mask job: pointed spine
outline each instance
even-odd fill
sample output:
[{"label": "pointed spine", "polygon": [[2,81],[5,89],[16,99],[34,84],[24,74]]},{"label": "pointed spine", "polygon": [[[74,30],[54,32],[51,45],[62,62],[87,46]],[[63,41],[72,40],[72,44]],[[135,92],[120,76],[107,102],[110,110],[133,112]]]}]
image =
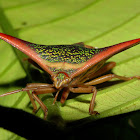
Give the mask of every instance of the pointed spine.
[{"label": "pointed spine", "polygon": [[73,78],[81,74],[82,74],[82,72],[87,70],[88,69],[92,67],[99,62],[103,60],[106,60],[112,56],[120,52],[125,50],[138,44],[140,44],[140,38],[137,39],[136,39],[129,41],[123,42],[118,44],[103,48],[101,49],[105,49],[103,51],[98,54],[94,55],[95,56],[91,58],[83,67],[79,69],[74,73],[71,75],[71,78]]},{"label": "pointed spine", "polygon": [[136,45],[140,44],[140,38],[136,39],[124,42],[114,45],[107,47],[106,48],[105,52],[104,50],[104,54],[106,57],[110,57],[120,52],[132,47]]},{"label": "pointed spine", "polygon": [[5,33],[0,33],[0,38],[8,43],[14,47],[18,49],[28,56],[34,61],[43,69],[51,75],[53,75],[53,74],[45,64],[41,58],[39,57],[37,53],[28,46],[28,44],[29,44],[31,43],[17,38],[15,37],[13,37],[9,35],[3,34]]}]

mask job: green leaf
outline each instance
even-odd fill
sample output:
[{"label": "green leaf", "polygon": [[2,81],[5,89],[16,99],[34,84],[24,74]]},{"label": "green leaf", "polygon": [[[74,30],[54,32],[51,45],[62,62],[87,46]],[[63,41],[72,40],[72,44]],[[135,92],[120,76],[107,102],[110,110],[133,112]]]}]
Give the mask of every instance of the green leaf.
[{"label": "green leaf", "polygon": [[[0,9],[0,32],[6,33],[28,41],[40,44],[72,44],[78,42],[84,42],[89,45],[93,46],[102,47],[108,46],[140,37],[139,29],[140,17],[140,1],[136,0],[119,0],[115,1],[111,0],[110,1],[104,0],[58,0],[19,0],[1,0]],[[85,119],[86,121],[90,121],[133,111],[140,109],[140,81],[135,79],[130,81],[121,83],[115,83],[114,81],[101,85],[98,89],[98,94],[96,100],[95,110],[99,111],[101,115],[95,116],[90,116],[88,113],[89,104],[92,96],[92,94],[88,94],[74,95],[74,97],[66,101],[65,106],[61,106],[59,102],[57,103],[55,107],[51,107],[52,101],[52,96],[50,102],[44,100],[50,108],[50,119],[56,111],[58,115],[61,119],[59,120],[61,125],[66,122],[71,122],[76,120]],[[4,41],[0,40],[0,94],[6,93],[6,92],[22,88],[27,82],[26,77],[29,78],[28,69],[22,61],[23,56],[21,57]],[[108,60],[117,62],[117,66],[113,70],[114,74],[129,76],[140,75],[140,45],[138,45],[115,56]],[[29,99],[26,93],[18,93],[13,95],[0,98],[0,105],[22,109],[28,112],[32,112]],[[5,139],[11,138],[16,139],[20,139],[20,138],[2,129],[0,135]],[[43,115],[43,113],[40,109],[38,116]]]}]

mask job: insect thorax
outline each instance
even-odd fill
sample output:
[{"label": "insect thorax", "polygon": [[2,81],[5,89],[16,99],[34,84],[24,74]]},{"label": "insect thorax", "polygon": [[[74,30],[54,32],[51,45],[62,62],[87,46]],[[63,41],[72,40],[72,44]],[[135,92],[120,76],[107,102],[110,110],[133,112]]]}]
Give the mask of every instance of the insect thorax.
[{"label": "insect thorax", "polygon": [[99,53],[105,49],[97,49],[87,48],[83,46],[85,45],[40,45],[31,43],[27,45],[31,47],[30,48],[34,50],[42,59],[48,61],[46,62],[56,63],[65,62],[71,64],[79,64],[87,61],[93,57],[94,55]]},{"label": "insect thorax", "polygon": [[[88,61],[94,57],[96,55],[105,50],[105,48],[99,48],[101,49],[93,48],[88,48],[83,44],[62,45],[41,45],[30,43],[26,44],[35,52],[36,52],[37,56],[42,59],[43,65],[45,65],[48,73],[48,70],[52,76],[52,79],[54,82],[55,87],[58,89],[58,88],[67,86],[74,77],[71,78],[70,76],[75,73],[76,73],[76,71],[87,65]],[[96,66],[95,69],[96,70],[89,69],[82,72],[85,73],[89,73],[87,74],[88,76],[90,72],[93,72],[97,70]],[[78,76],[80,75],[76,75],[76,77]]]}]

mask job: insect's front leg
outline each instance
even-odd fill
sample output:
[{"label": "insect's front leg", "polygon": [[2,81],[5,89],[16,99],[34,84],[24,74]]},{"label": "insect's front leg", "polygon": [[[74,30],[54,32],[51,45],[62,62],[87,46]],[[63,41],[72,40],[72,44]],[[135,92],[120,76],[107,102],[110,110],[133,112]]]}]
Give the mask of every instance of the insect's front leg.
[{"label": "insect's front leg", "polygon": [[30,91],[26,91],[28,95],[33,106],[33,112],[34,114],[37,110],[37,106],[32,95],[31,96]]},{"label": "insect's front leg", "polygon": [[120,80],[128,81],[129,80],[136,78],[136,79],[140,79],[140,76],[124,77],[126,76],[119,76],[115,74],[109,74],[102,76],[93,80],[89,82],[84,83],[84,85],[90,86],[91,85],[96,85],[110,80],[116,78]]},{"label": "insect's front leg", "polygon": [[[30,99],[34,109],[33,112],[36,112],[37,108],[37,107],[34,100],[35,100],[37,101],[44,112],[44,119],[46,119],[48,110],[45,104],[41,101],[37,95],[42,94],[50,93],[55,92],[57,91],[55,90],[57,89],[53,88],[53,85],[42,83],[30,83],[32,84],[27,84],[27,85],[26,87],[22,89],[22,91],[26,91],[29,96]],[[30,91],[32,91],[31,95],[30,92]]]},{"label": "insect's front leg", "polygon": [[97,95],[97,91],[96,87],[92,86],[84,86],[86,87],[82,86],[84,87],[70,88],[69,88],[71,92],[76,93],[93,93],[91,101],[90,100],[89,113],[91,115],[93,115],[100,114],[96,111],[94,111],[94,107],[96,95]]},{"label": "insect's front leg", "polygon": [[35,93],[36,92],[32,92],[32,94],[33,98],[37,101],[44,112],[44,119],[48,118],[47,117],[47,114],[48,110],[46,106],[39,98]]}]

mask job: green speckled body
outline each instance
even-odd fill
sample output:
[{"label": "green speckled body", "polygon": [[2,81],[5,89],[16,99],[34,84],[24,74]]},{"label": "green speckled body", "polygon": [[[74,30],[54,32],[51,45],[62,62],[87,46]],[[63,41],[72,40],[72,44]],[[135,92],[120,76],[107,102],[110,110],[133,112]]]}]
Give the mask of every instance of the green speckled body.
[{"label": "green speckled body", "polygon": [[102,49],[88,48],[84,47],[84,44],[80,44],[66,45],[40,45],[29,43],[28,44],[31,48],[32,49],[43,59],[47,61],[52,63],[56,63],[63,62],[71,64],[78,64],[86,62],[94,56],[94,55],[99,53],[105,49],[103,47]]},{"label": "green speckled body", "polygon": [[[101,48],[99,49],[87,46],[83,43],[78,43],[70,45],[42,45],[34,44],[29,42],[25,44],[34,51],[43,61],[47,66],[48,68],[57,78],[56,78],[58,83],[62,83],[62,81],[66,78],[64,77],[68,77],[86,64],[88,60],[89,60],[95,56],[96,55],[105,50],[107,48]],[[90,72],[96,71],[95,72],[103,65],[105,61],[101,61],[101,62],[92,67],[86,71],[81,74],[87,76]]]}]

